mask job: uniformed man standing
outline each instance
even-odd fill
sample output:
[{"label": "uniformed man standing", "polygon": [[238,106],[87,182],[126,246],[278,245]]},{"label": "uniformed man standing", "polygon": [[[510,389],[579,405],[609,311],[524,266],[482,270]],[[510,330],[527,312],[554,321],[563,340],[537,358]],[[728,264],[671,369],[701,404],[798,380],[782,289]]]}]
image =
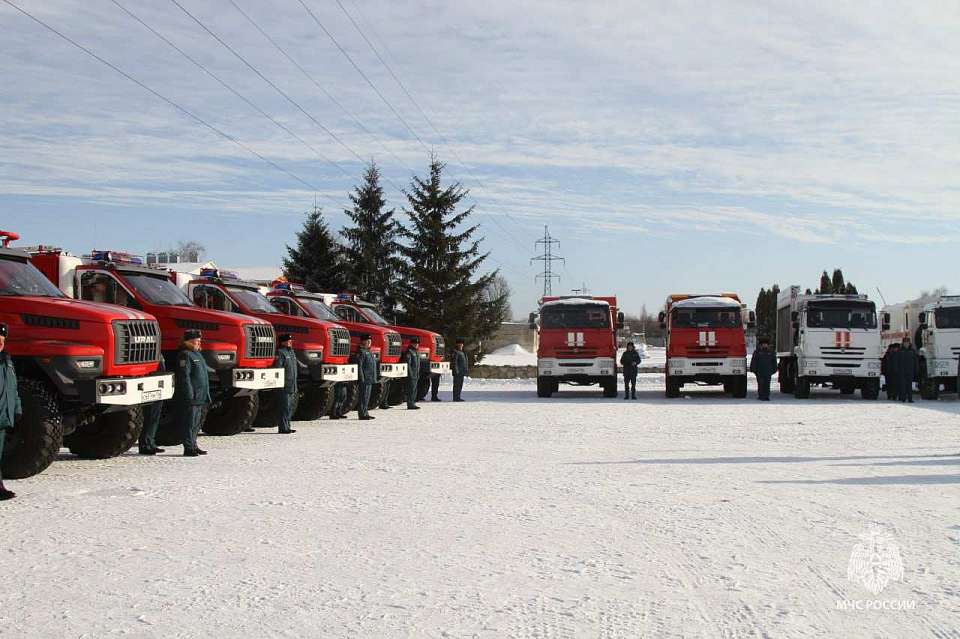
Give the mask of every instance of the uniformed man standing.
[{"label": "uniformed man standing", "polygon": [[636,381],[640,363],[642,359],[633,342],[628,342],[625,350],[620,359],[624,380],[624,400],[636,399]]},{"label": "uniformed man standing", "polygon": [[404,354],[404,361],[407,365],[408,374],[407,381],[407,409],[421,409],[416,405],[420,363],[420,356],[418,351],[419,341],[419,337],[413,335],[410,339],[407,349]]},{"label": "uniformed man standing", "polygon": [[[19,398],[16,374],[12,360],[5,350],[5,343],[8,332],[7,324],[0,323],[0,460],[2,460],[3,450],[7,431],[14,428],[16,420],[22,413],[21,403]],[[0,471],[0,501],[12,499],[16,496],[14,492],[6,489],[3,484],[2,473]]]},{"label": "uniformed man standing", "polygon": [[377,382],[378,370],[378,363],[376,358],[370,350],[372,340],[370,334],[363,334],[360,338],[360,348],[358,356],[358,389],[359,393],[358,410],[360,420],[371,420],[375,418],[369,414],[369,403],[373,385]]},{"label": "uniformed man standing", "polygon": [[280,413],[278,428],[280,434],[291,434],[297,432],[290,427],[295,397],[298,390],[297,378],[298,374],[298,364],[293,348],[293,339],[291,334],[283,333],[278,338],[278,349],[274,366],[284,368],[284,389],[279,389]]},{"label": "uniformed man standing", "polygon": [[882,361],[883,372],[886,382],[886,387],[887,399],[894,401],[898,401],[900,397],[899,348],[900,350],[900,343],[892,343],[888,347],[887,351]]},{"label": "uniformed man standing", "polygon": [[[143,414],[143,426],[139,437],[138,446],[140,455],[154,455],[164,452],[164,449],[158,448],[156,445],[155,439],[162,413],[163,401],[158,401],[145,404],[142,408]],[[166,366],[162,354],[159,361],[158,373],[166,372]]]},{"label": "uniformed man standing", "polygon": [[770,387],[772,375],[777,369],[777,362],[776,355],[770,348],[770,342],[769,338],[763,337],[759,339],[757,350],[756,348],[751,359],[750,367],[750,371],[754,373],[756,377],[758,386],[758,400],[763,401],[770,401]]},{"label": "uniformed man standing", "polygon": [[463,402],[462,396],[462,390],[465,377],[468,371],[468,362],[466,354],[464,351],[465,341],[462,337],[456,340],[451,365],[451,370],[453,377],[453,402]]},{"label": "uniformed man standing", "polygon": [[191,457],[208,454],[197,446],[197,438],[204,415],[204,407],[210,403],[209,381],[206,363],[200,353],[202,337],[201,330],[189,329],[184,334],[177,360],[175,399],[178,405],[180,423],[183,435],[184,456]]},{"label": "uniformed man standing", "polygon": [[438,394],[441,375],[437,373],[430,373],[430,381],[431,397],[431,401],[436,402],[442,401]]},{"label": "uniformed man standing", "polygon": [[899,385],[900,401],[903,402],[913,403],[913,385],[917,372],[919,364],[918,354],[914,348],[909,337],[904,337],[897,359],[899,370]]}]

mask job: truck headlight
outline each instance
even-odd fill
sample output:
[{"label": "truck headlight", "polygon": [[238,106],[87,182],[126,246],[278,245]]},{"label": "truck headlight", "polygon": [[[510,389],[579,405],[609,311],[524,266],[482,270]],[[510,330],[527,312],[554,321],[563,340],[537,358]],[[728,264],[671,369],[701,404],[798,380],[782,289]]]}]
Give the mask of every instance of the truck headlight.
[{"label": "truck headlight", "polygon": [[306,355],[308,359],[317,359],[321,358],[322,354],[322,352],[316,351],[307,351]]},{"label": "truck headlight", "polygon": [[218,353],[216,357],[218,361],[223,362],[227,362],[232,360],[232,355],[229,353]]},{"label": "truck headlight", "polygon": [[97,360],[88,359],[86,360],[77,360],[76,364],[78,368],[83,369],[92,369],[96,368],[97,364]]}]

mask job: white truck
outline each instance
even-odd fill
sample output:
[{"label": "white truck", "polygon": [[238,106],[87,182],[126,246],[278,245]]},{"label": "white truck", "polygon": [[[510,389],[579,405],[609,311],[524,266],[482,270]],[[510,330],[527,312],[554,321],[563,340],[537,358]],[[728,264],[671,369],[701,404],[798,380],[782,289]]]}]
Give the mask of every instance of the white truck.
[{"label": "white truck", "polygon": [[880,388],[881,360],[881,336],[875,304],[862,294],[801,294],[800,286],[794,285],[781,292],[777,306],[777,355],[779,359],[779,380],[781,392],[792,393],[798,398],[809,398],[811,386],[816,385],[838,389],[845,394],[852,394],[859,388],[864,399],[877,399]]},{"label": "white truck", "polygon": [[918,383],[921,395],[925,399],[938,399],[940,391],[957,392],[958,360],[960,356],[960,295],[940,295],[932,298],[919,299],[884,307],[884,314],[889,316],[889,324],[882,333],[882,341],[884,349],[893,343],[900,343],[906,337],[910,337],[918,351],[920,361],[918,369]]}]

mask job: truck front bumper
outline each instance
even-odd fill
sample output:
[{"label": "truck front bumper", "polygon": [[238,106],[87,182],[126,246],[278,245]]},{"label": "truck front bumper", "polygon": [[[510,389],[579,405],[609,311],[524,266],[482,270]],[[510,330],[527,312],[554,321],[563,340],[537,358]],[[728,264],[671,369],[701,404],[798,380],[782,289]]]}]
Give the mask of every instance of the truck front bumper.
[{"label": "truck front bumper", "polygon": [[575,359],[540,358],[538,362],[538,376],[560,379],[574,379],[578,380],[588,378],[592,379],[615,376],[617,372],[614,358]]},{"label": "truck front bumper", "polygon": [[238,389],[259,390],[282,388],[285,380],[284,368],[264,368],[260,369],[248,368],[241,368],[233,369],[231,386]]},{"label": "truck front bumper", "polygon": [[451,369],[449,361],[443,361],[439,362],[430,362],[430,374],[436,374],[443,375],[450,374]]},{"label": "truck front bumper", "polygon": [[844,360],[831,360],[819,358],[800,358],[798,362],[798,375],[814,381],[830,381],[837,382],[844,379],[857,378],[880,378],[881,363],[879,359],[865,359],[856,361]]},{"label": "truck front bumper", "polygon": [[935,359],[933,360],[927,360],[927,373],[929,377],[944,378],[957,377],[958,373],[958,360],[954,359]]},{"label": "truck front bumper", "polygon": [[681,377],[692,381],[720,379],[726,377],[736,377],[745,376],[747,371],[746,358],[705,358],[672,358],[668,359],[667,373],[672,377]]},{"label": "truck front bumper", "polygon": [[380,363],[380,376],[384,378],[406,378],[408,375],[407,364],[403,363]]},{"label": "truck front bumper", "polygon": [[356,381],[358,378],[357,364],[323,364],[321,378],[323,382],[343,382]]},{"label": "truck front bumper", "polygon": [[174,375],[170,373],[160,373],[143,377],[131,378],[104,378],[96,379],[92,387],[95,403],[101,405],[130,406],[172,399],[174,392]]}]

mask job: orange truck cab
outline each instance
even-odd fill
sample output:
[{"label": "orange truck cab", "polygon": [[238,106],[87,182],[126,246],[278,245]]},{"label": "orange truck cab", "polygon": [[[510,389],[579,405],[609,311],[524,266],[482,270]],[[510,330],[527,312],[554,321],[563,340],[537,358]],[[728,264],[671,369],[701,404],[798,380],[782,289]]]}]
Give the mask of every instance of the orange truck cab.
[{"label": "orange truck cab", "polygon": [[[407,377],[407,365],[400,362],[402,351],[400,334],[391,328],[354,318],[346,318],[334,312],[326,303],[323,294],[308,292],[302,286],[282,280],[278,280],[273,283],[268,295],[272,304],[282,313],[295,317],[302,317],[329,322],[335,322],[349,332],[351,354],[354,358],[359,350],[360,335],[368,333],[371,337],[371,351],[378,360],[380,379],[373,389],[369,404],[372,409],[379,406],[385,393],[389,394],[392,387],[400,387],[401,384],[391,384],[392,379]],[[348,406],[352,409],[355,405],[357,395],[355,388],[349,388]]]},{"label": "orange truck cab", "polygon": [[659,317],[661,328],[666,328],[666,397],[679,397],[683,384],[712,385],[723,385],[724,391],[738,398],[747,397],[747,373],[745,327],[752,327],[755,322],[754,312],[746,310],[736,293],[714,294],[675,294],[668,296],[665,306]]},{"label": "orange truck cab", "polygon": [[18,239],[17,233],[0,231],[0,297],[0,321],[9,326],[5,349],[15,364],[23,414],[8,437],[3,457],[3,476],[20,479],[43,471],[54,460],[63,444],[80,457],[104,458],[122,454],[136,442],[142,423],[141,404],[172,398],[174,390],[173,374],[159,372],[160,330],[157,320],[146,312],[104,304],[82,302],[68,298],[31,263],[29,252],[9,247],[10,241]]},{"label": "orange truck cab", "polygon": [[546,296],[540,299],[539,313],[530,313],[529,327],[537,331],[537,397],[550,397],[558,390],[561,383],[579,386],[601,385],[604,397],[615,397],[617,393],[617,330],[623,326],[623,313],[618,311],[616,296]]},{"label": "orange truck cab", "polygon": [[[95,251],[82,259],[58,249],[40,249],[33,253],[32,262],[65,293],[79,299],[101,301],[148,313],[156,317],[160,325],[161,348],[168,370],[174,370],[178,349],[185,329],[200,329],[203,335],[201,354],[207,364],[213,401],[208,410],[203,426],[204,432],[214,435],[232,435],[251,427],[258,412],[258,391],[283,387],[284,370],[273,365],[276,352],[275,334],[271,324],[258,318],[242,314],[203,309],[195,305],[170,279],[165,270],[144,266],[140,257],[109,251]],[[180,442],[180,433],[172,423],[170,411],[165,411],[158,435],[158,443],[170,445]]]},{"label": "orange truck cab", "polygon": [[[298,381],[299,391],[293,418],[299,420],[314,420],[329,414],[333,401],[333,385],[339,382],[355,382],[357,378],[357,364],[349,362],[351,353],[350,335],[348,330],[336,323],[304,316],[294,316],[281,313],[261,291],[257,283],[240,280],[237,274],[213,268],[202,269],[199,277],[188,281],[183,287],[190,299],[200,307],[249,315],[269,322],[278,336],[287,332],[293,336],[293,347],[298,363]],[[275,391],[261,393],[258,426],[276,426],[279,415],[279,406]]]}]

